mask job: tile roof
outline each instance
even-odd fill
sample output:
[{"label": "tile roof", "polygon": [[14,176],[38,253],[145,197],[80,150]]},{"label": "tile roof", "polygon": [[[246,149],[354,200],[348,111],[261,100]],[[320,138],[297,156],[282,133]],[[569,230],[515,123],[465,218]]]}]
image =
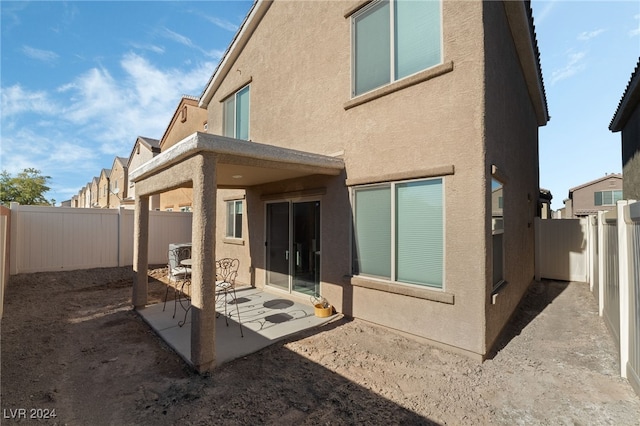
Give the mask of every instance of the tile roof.
[{"label": "tile roof", "polygon": [[631,76],[624,93],[619,103],[615,113],[610,123],[609,128],[613,133],[622,130],[635,108],[640,102],[640,58]]}]

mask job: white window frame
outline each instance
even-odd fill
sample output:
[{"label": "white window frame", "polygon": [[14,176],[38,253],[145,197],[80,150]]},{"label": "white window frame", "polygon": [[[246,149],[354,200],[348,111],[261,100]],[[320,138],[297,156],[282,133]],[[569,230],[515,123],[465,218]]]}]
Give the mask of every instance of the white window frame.
[{"label": "white window frame", "polygon": [[[381,281],[390,283],[394,285],[437,291],[445,291],[446,275],[446,193],[446,181],[445,176],[436,176],[432,177],[412,179],[359,185],[352,187],[350,193],[353,219],[351,229],[351,259],[352,275],[362,277],[368,279]],[[397,249],[396,218],[397,204],[395,200],[396,186],[400,184],[415,182],[431,181],[429,180],[440,180],[442,192],[442,282],[440,285],[434,284],[417,284],[397,281],[397,264],[396,253]],[[356,215],[356,191],[362,189],[377,187],[389,187],[391,192],[391,239],[390,244],[391,248],[390,257],[391,266],[389,278],[359,273],[355,274],[355,255],[356,225],[355,221]]]},{"label": "white window frame", "polygon": [[[444,56],[444,40],[443,17],[443,0],[439,0],[440,38],[440,58],[438,63],[410,75],[405,76],[399,79],[396,78],[395,49],[395,2],[398,0],[375,0],[361,9],[351,15],[351,97],[354,98],[410,77],[433,67],[443,64]],[[390,69],[390,81],[382,85],[358,94],[356,94],[356,36],[355,26],[357,18],[379,4],[386,1],[390,6],[389,20],[390,18],[390,49],[389,53]]]},{"label": "white window frame", "polygon": [[249,107],[247,111],[247,140],[251,139],[250,138],[250,120],[251,91],[250,84],[246,84],[231,95],[226,97],[222,102],[223,112],[223,122],[222,120],[223,127],[222,131],[223,135],[227,135],[227,131],[226,127],[227,119],[226,115],[227,111],[227,103],[232,97],[234,101],[233,118],[233,130],[230,136],[234,138],[239,139],[237,132],[237,98],[240,93],[248,87],[249,99]]},{"label": "white window frame", "polygon": [[[616,202],[616,198],[614,195],[615,191],[620,193],[620,199],[623,199],[622,190],[615,189],[617,190],[608,190],[594,191],[594,205],[597,206],[615,206],[617,201]],[[611,198],[612,202],[611,204],[607,203],[604,202],[604,193],[611,193]],[[596,202],[595,198],[597,193],[601,193],[601,204],[596,204]]]},{"label": "white window frame", "polygon": [[[226,218],[226,222],[225,237],[235,239],[242,239],[243,230],[242,229],[243,223],[240,224],[240,236],[236,235],[237,224],[236,221],[236,207],[239,202],[242,206],[242,211],[241,215],[244,219],[244,199],[237,199],[235,200],[229,200],[225,202],[226,212],[225,211]],[[229,235],[229,230],[230,220],[232,223],[233,235]],[[229,215],[229,206],[233,204],[233,214]]]}]

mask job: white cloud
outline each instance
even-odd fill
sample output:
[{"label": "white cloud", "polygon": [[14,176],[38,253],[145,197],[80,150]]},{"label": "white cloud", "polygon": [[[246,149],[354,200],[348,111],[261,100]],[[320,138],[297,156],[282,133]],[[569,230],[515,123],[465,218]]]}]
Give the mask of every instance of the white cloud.
[{"label": "white cloud", "polygon": [[634,19],[639,20],[637,28],[634,29],[629,31],[629,35],[630,37],[639,36],[640,34],[640,14],[636,14],[635,16],[634,14]]},{"label": "white cloud", "polygon": [[160,46],[152,44],[147,44],[131,43],[131,46],[136,49],[141,50],[146,50],[159,54],[164,54],[166,49],[162,46]]},{"label": "white cloud", "polygon": [[194,47],[194,46],[191,40],[187,37],[173,31],[172,31],[165,27],[164,30],[164,35],[165,37],[185,46],[190,47]]},{"label": "white cloud", "polygon": [[56,108],[49,96],[46,92],[40,91],[29,92],[17,84],[12,86],[2,88],[1,101],[2,108],[1,113],[3,119],[11,116],[29,112],[48,114],[55,112]]},{"label": "white cloud", "polygon": [[568,52],[567,64],[563,67],[553,71],[551,77],[551,83],[552,85],[559,81],[569,78],[584,70],[586,66],[583,61],[586,55],[586,52]]},{"label": "white cloud", "polygon": [[30,46],[24,45],[22,48],[22,53],[29,57],[40,61],[47,62],[51,63],[58,59],[59,55],[52,51],[38,49]]},{"label": "white cloud", "polygon": [[239,26],[228,21],[216,17],[208,16],[205,15],[204,18],[211,22],[215,25],[221,28],[231,32],[235,32],[238,30]]},{"label": "white cloud", "polygon": [[593,31],[585,32],[580,33],[577,37],[577,39],[583,41],[587,41],[598,36],[604,32],[606,30],[602,29],[598,29]]},{"label": "white cloud", "polygon": [[[534,15],[534,21],[535,25],[538,25],[542,23],[555,7],[556,5],[556,1],[558,0],[551,0],[553,1],[545,2],[545,7],[539,12],[541,13],[537,13],[537,10],[534,10],[533,17]],[[542,2],[538,2],[539,5]]]}]

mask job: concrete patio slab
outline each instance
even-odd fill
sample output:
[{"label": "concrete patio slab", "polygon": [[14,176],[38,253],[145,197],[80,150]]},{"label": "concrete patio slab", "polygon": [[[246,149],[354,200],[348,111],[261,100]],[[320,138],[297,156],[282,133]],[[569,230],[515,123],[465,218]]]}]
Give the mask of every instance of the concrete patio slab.
[{"label": "concrete patio slab", "polygon": [[[276,342],[301,331],[320,326],[338,318],[339,314],[324,318],[315,317],[314,307],[293,300],[282,294],[276,294],[253,288],[237,289],[237,300],[242,331],[241,335],[235,303],[227,304],[227,316],[224,315],[224,301],[221,297],[216,304],[216,311],[221,314],[216,318],[215,332],[216,342],[216,366],[258,351]],[[190,347],[191,325],[190,309],[186,314],[186,321],[184,325],[179,325],[185,318],[185,302],[177,304],[176,314],[174,318],[174,301],[168,301],[165,309],[163,302],[137,310],[139,314],[164,341],[191,365],[191,351]]]}]

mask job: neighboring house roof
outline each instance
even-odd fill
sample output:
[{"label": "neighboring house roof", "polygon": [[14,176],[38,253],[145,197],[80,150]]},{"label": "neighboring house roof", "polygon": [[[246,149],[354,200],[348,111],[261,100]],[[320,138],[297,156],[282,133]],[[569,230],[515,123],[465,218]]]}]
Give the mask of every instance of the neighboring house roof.
[{"label": "neighboring house roof", "polygon": [[124,157],[120,157],[116,156],[112,165],[112,170],[115,165],[117,161],[123,168],[125,168],[127,167],[127,161],[128,159]]},{"label": "neighboring house roof", "polygon": [[166,129],[159,143],[159,147],[162,148],[166,141],[166,139],[171,129],[181,113],[182,107],[186,102],[184,101],[189,101],[196,102],[192,105],[199,107],[199,98],[194,96],[186,95],[182,95],[182,96]]},{"label": "neighboring house roof", "polygon": [[152,151],[155,152],[160,152],[160,142],[158,139],[154,139],[146,137],[139,136],[137,140],[138,143],[138,141],[143,144]]},{"label": "neighboring house roof", "polygon": [[101,171],[100,178],[104,175],[108,178],[110,177],[111,170],[109,169],[103,168]]},{"label": "neighboring house roof", "polygon": [[[508,1],[503,2],[524,75],[528,90],[534,106],[539,125],[545,125],[549,120],[548,108],[540,61],[540,55],[537,42],[530,0]],[[274,0],[256,0],[242,23],[213,73],[200,97],[199,106],[206,108],[224,78],[231,68]]]},{"label": "neighboring house roof", "polygon": [[138,144],[143,145],[149,150],[155,154],[160,153],[160,142],[159,140],[146,137],[138,136],[134,144],[127,162],[126,164],[127,168],[131,162],[134,155],[135,155]]},{"label": "neighboring house roof", "polygon": [[92,180],[92,184],[94,184],[98,185],[99,181],[99,177],[95,176],[97,177],[94,177]]},{"label": "neighboring house roof", "polygon": [[640,57],[634,71],[631,76],[624,93],[619,103],[616,111],[608,128],[613,132],[621,131],[626,124],[636,107],[640,102]]},{"label": "neighboring house roof", "polygon": [[622,174],[617,173],[613,173],[611,174],[605,175],[605,176],[589,182],[583,184],[569,189],[569,198],[572,198],[572,193],[575,191],[594,184],[613,178],[617,178],[621,179],[623,178]]}]

